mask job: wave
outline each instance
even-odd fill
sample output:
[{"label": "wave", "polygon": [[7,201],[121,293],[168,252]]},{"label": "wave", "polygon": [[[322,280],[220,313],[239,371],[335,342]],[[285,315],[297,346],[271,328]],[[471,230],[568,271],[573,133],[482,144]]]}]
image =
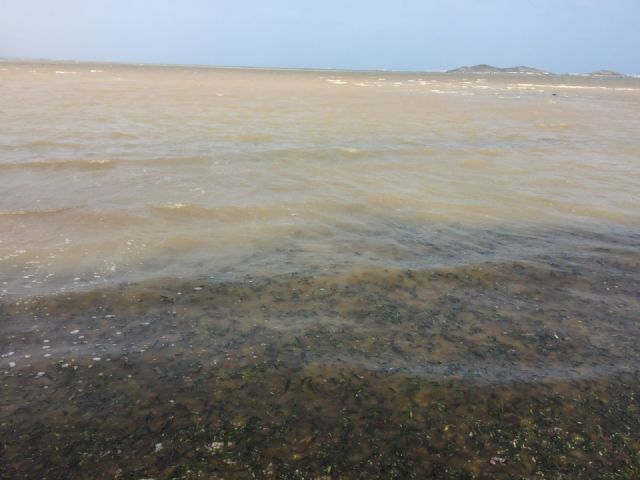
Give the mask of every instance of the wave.
[{"label": "wave", "polygon": [[28,169],[39,170],[62,170],[71,169],[84,170],[109,169],[117,166],[118,162],[111,159],[98,159],[96,160],[58,160],[34,161],[10,163],[0,163],[0,170]]},{"label": "wave", "polygon": [[211,156],[177,156],[175,157],[143,158],[145,159],[134,160],[134,164],[138,164],[152,166],[171,166],[194,165],[209,165],[213,164],[218,160]]},{"label": "wave", "polygon": [[70,211],[77,209],[81,207],[75,206],[69,206],[67,207],[50,208],[46,209],[24,210],[0,211],[0,217],[4,216],[7,217],[18,217],[41,216],[48,216],[62,213],[66,213]]},{"label": "wave", "polygon": [[0,149],[14,150],[19,149],[41,149],[64,148],[74,149],[82,145],[75,143],[58,141],[46,140],[36,140],[30,142],[18,144],[1,144]]},{"label": "wave", "polygon": [[295,206],[284,205],[264,206],[255,205],[245,206],[236,206],[232,205],[220,206],[207,206],[190,203],[181,203],[177,202],[163,205],[152,205],[151,209],[157,214],[170,216],[184,220],[201,219],[228,221],[269,220],[291,216],[295,216]]},{"label": "wave", "polygon": [[[84,233],[94,230],[100,230],[106,227],[128,227],[145,222],[145,217],[132,212],[113,210],[107,210],[103,211],[90,209],[87,205],[70,205],[70,206],[36,209],[21,209],[0,211],[0,218],[4,217],[8,219],[14,218],[20,221],[31,218],[35,221],[40,222],[50,220],[55,220],[60,226],[65,225],[82,225]],[[85,245],[88,249],[89,242]]]}]

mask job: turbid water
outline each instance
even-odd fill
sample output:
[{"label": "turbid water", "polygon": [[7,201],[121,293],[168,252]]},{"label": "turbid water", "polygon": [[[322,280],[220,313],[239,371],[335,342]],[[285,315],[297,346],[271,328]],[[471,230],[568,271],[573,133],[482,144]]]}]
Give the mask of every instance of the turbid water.
[{"label": "turbid water", "polygon": [[640,96],[640,79],[533,75],[465,75],[379,72],[287,71],[81,64],[0,62],[0,370],[3,376],[0,404],[0,476],[10,478],[636,478],[640,468],[640,352]]}]

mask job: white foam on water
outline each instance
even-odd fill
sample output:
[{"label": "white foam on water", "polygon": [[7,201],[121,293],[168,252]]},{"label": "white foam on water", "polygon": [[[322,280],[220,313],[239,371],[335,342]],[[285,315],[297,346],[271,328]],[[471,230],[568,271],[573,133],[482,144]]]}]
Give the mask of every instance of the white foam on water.
[{"label": "white foam on water", "polygon": [[170,204],[161,206],[158,208],[175,209],[181,209],[186,207],[186,204],[180,203],[173,203],[175,204]]},{"label": "white foam on water", "polygon": [[636,88],[626,87],[612,87],[600,85],[579,85],[557,84],[537,84],[523,83],[519,83],[515,85],[519,86],[517,87],[536,89],[536,88],[559,89],[584,90],[599,90],[628,91],[639,91],[640,89]]}]

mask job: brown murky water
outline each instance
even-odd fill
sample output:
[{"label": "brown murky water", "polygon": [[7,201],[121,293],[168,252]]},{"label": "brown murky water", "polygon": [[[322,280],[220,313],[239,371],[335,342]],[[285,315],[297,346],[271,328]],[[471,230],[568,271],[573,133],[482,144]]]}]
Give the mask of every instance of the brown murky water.
[{"label": "brown murky water", "polygon": [[640,323],[640,143],[640,80],[508,75],[486,77],[419,74],[259,71],[102,65],[0,63],[0,281],[0,373],[0,477],[13,478],[636,478],[640,465],[639,355]]}]

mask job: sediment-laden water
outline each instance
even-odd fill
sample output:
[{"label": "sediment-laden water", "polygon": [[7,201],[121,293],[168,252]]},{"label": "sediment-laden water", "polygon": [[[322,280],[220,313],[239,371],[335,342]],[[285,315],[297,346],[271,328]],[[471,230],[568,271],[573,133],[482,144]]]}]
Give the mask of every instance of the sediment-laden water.
[{"label": "sediment-laden water", "polygon": [[469,76],[436,74],[245,70],[111,65],[0,63],[0,373],[0,474],[1,478],[636,478],[640,469],[640,349],[640,141],[640,80],[526,75]]}]

